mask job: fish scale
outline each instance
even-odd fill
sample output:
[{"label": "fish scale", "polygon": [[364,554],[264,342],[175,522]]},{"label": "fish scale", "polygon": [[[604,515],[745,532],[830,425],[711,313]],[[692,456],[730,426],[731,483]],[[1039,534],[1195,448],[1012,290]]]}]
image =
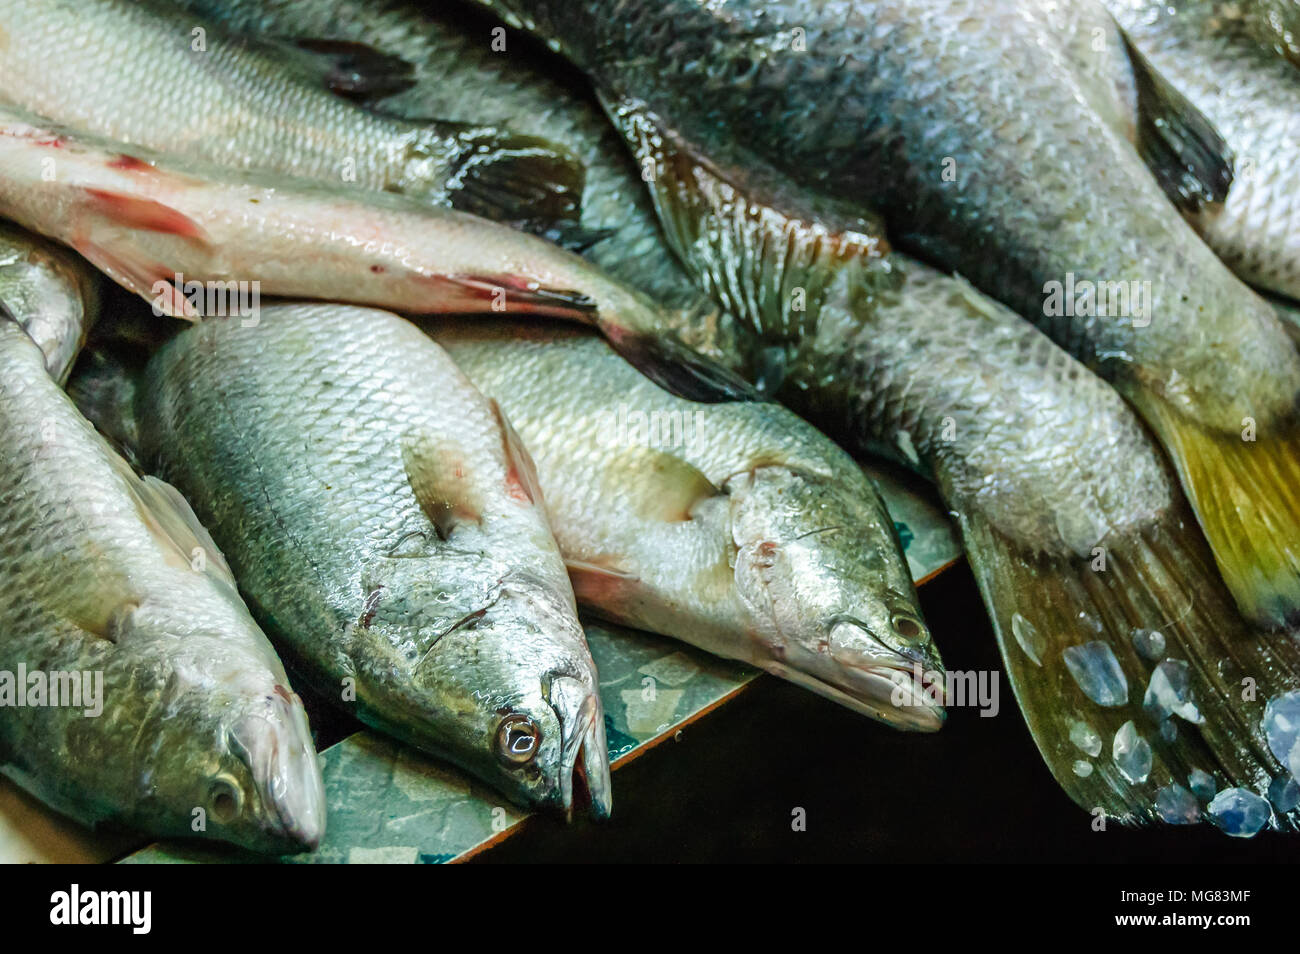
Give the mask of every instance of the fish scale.
[{"label": "fish scale", "polygon": [[762,403],[698,404],[671,396],[638,374],[597,338],[498,322],[455,323],[445,319],[428,330],[482,389],[499,400],[534,454],[550,520],[580,601],[604,617],[678,638],[720,655],[744,660],[896,727],[932,732],[942,724],[942,709],[924,694],[943,667],[921,617],[892,521],[875,487],[843,450],[782,407]]}]

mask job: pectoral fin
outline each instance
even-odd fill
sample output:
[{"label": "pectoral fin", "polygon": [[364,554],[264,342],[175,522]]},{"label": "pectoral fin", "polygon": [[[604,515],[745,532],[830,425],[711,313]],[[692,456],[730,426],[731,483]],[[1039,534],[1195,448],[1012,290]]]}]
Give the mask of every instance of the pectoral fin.
[{"label": "pectoral fin", "polygon": [[1160,74],[1152,66],[1125,35],[1124,40],[1133,70],[1137,91],[1137,144],[1139,152],[1172,202],[1184,212],[1195,213],[1205,204],[1222,203],[1226,198],[1233,180],[1232,157],[1227,144],[1212,123]]},{"label": "pectoral fin", "polygon": [[449,444],[438,445],[430,438],[413,438],[403,443],[403,459],[409,484],[423,511],[436,529],[440,538],[447,540],[459,525],[480,523],[483,511],[482,496],[476,485],[476,477],[460,447]]}]

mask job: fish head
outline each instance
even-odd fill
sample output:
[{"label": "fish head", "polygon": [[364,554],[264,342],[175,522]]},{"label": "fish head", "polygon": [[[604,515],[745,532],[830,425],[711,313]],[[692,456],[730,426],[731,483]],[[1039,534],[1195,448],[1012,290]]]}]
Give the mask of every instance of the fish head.
[{"label": "fish head", "polygon": [[[563,576],[555,581],[465,555],[463,572],[450,570],[455,558],[444,550],[439,557],[438,583],[427,573],[392,577],[367,626],[375,643],[367,656],[375,659],[386,646],[416,647],[404,652],[402,664],[371,674],[371,692],[385,694],[386,720],[400,720],[399,735],[462,766],[526,807],[556,810],[570,816],[576,807],[596,817],[609,816],[611,791],[603,709],[598,693],[595,667]],[[465,586],[447,586],[451,575],[466,580]],[[389,673],[400,673],[400,678],[373,685]]]},{"label": "fish head", "polygon": [[[192,594],[184,606],[169,607],[151,601],[133,608],[114,634],[120,645],[152,641],[151,659],[163,648],[169,662],[166,677],[144,719],[139,744],[140,813],[148,815],[150,828],[227,841],[262,853],[283,854],[316,849],[324,833],[326,810],[322,779],[303,701],[293,692],[278,658],[242,605],[222,607]],[[233,640],[217,629],[242,626],[248,638]]]},{"label": "fish head", "polygon": [[755,664],[892,726],[921,731],[937,731],[945,715],[935,684],[942,685],[942,663],[923,619],[892,522],[874,489],[862,474],[839,476],[775,465],[758,467],[734,476],[726,483],[735,556],[734,580],[738,597],[750,613]]}]

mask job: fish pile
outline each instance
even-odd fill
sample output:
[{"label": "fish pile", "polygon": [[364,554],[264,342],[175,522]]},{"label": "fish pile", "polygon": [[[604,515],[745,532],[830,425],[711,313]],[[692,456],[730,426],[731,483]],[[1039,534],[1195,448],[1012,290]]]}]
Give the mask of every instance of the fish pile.
[{"label": "fish pile", "polygon": [[[0,0],[0,597],[11,623],[0,642],[0,769],[70,818],[281,853],[314,850],[325,832],[325,797],[306,710],[289,679],[380,732],[456,766],[523,806],[604,817],[613,809],[604,716],[580,611],[751,664],[901,730],[938,731],[944,722],[943,666],[882,498],[853,455],[891,458],[933,484],[955,521],[1021,711],[1054,779],[1086,811],[1134,825],[1211,823],[1232,837],[1300,826],[1300,182],[1300,20],[1294,0],[741,0],[478,0],[234,0]],[[697,439],[664,443],[611,434],[610,422],[626,407],[660,420],[692,420]]]}]

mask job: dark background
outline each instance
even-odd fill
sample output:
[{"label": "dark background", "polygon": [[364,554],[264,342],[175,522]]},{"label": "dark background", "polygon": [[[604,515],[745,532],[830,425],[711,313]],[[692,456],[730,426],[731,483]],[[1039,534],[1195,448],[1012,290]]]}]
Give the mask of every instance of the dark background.
[{"label": "dark background", "polygon": [[[1140,831],[1111,824],[1104,833],[1091,830],[1091,817],[1062,794],[1037,752],[1004,678],[1001,683],[1001,710],[995,718],[981,718],[975,708],[953,708],[943,731],[929,736],[896,732],[790,684],[764,675],[739,697],[614,773],[614,817],[603,823],[531,817],[520,833],[474,859],[478,862],[760,861],[953,862],[1150,862],[1248,863],[1291,861],[1300,849],[1298,840],[1265,831],[1252,840],[1229,838],[1208,825]],[[969,569],[963,561],[923,587],[920,599],[945,661],[952,670],[1001,669],[994,638]],[[806,810],[807,831],[791,831],[791,812],[796,805]]]}]

